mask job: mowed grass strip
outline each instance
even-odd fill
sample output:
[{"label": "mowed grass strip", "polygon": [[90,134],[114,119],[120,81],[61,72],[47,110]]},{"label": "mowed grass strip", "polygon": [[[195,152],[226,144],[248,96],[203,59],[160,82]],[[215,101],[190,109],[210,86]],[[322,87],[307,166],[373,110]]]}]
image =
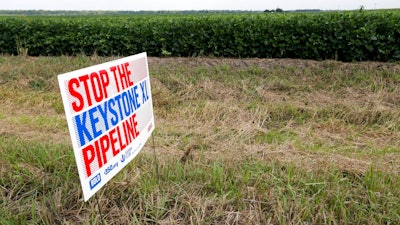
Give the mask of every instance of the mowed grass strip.
[{"label": "mowed grass strip", "polygon": [[137,157],[90,200],[84,203],[57,83],[56,75],[113,59],[97,57],[25,57],[1,56],[0,61],[0,177],[0,224],[9,224],[151,224],[400,224],[400,146],[399,142],[400,66],[396,63],[343,63],[332,61],[321,61],[258,59],[160,58],[149,58],[149,63],[156,121],[154,136],[155,158],[151,140]]}]

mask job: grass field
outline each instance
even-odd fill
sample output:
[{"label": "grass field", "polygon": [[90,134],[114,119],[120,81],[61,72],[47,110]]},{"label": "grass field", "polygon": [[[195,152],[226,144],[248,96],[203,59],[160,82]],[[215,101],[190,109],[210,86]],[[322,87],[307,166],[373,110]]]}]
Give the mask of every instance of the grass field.
[{"label": "grass field", "polygon": [[149,62],[156,126],[153,136],[138,156],[91,199],[84,203],[56,76],[62,73],[107,61],[111,58],[77,56],[73,57],[36,57],[0,56],[0,224],[400,224],[400,63],[344,63],[333,61],[315,61],[280,59],[155,58],[149,58]]}]

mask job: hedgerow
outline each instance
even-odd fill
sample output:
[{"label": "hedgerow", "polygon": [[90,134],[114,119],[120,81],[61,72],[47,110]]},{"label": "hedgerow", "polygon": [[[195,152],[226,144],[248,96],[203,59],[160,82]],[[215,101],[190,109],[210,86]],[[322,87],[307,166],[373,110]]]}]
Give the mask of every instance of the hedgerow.
[{"label": "hedgerow", "polygon": [[0,53],[7,54],[19,54],[24,49],[29,55],[36,56],[42,55],[47,56],[84,54],[88,55],[97,54],[101,56],[119,55],[123,56],[145,51],[151,56],[204,56],[227,57],[290,58],[315,59],[334,59],[344,61],[363,61],[367,60],[386,61],[400,60],[400,11],[379,11],[303,13],[277,13],[273,14],[253,13],[242,14],[164,15],[94,16],[36,16],[28,17],[16,16],[12,17],[6,16],[0,17]]}]

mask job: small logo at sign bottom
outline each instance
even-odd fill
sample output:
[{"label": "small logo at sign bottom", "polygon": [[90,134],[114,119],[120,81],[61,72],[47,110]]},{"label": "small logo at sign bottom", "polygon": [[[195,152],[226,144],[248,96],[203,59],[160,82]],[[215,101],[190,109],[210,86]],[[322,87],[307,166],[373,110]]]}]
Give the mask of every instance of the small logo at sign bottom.
[{"label": "small logo at sign bottom", "polygon": [[126,152],[122,154],[121,158],[120,162],[121,160],[121,163],[124,163],[126,159],[127,159],[132,155],[133,151],[132,152],[132,147],[130,147],[130,148],[126,150]]},{"label": "small logo at sign bottom", "polygon": [[98,185],[101,181],[101,177],[100,173],[98,174],[89,181],[90,187],[90,189],[92,189]]}]

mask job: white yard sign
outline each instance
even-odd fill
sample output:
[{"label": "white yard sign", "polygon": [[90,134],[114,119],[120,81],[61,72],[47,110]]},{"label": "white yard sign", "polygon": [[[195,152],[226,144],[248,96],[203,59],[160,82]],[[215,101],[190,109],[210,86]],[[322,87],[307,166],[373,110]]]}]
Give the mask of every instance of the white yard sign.
[{"label": "white yard sign", "polygon": [[58,76],[59,87],[61,92],[76,161],[85,202],[132,160],[142,148],[154,129],[154,118],[147,58],[146,52],[128,57],[63,74]]}]

